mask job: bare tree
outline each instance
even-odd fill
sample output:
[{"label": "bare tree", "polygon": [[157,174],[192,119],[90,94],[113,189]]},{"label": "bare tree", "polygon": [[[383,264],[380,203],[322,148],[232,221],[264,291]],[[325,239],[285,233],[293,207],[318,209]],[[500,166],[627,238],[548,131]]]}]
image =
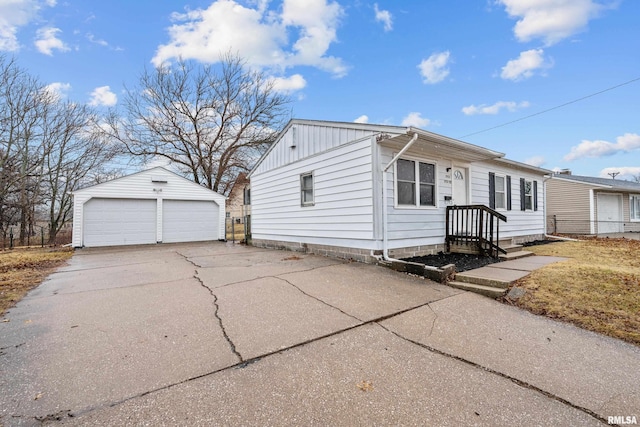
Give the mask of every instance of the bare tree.
[{"label": "bare tree", "polygon": [[[2,55],[0,61],[0,161],[0,199],[3,203],[2,212],[18,211],[20,228],[19,234],[20,244],[24,243],[33,227],[35,206],[39,201],[40,193],[40,180],[42,176],[42,161],[47,150],[42,138],[42,118],[50,103],[48,97],[49,95],[40,82],[18,66],[14,59],[8,60]],[[6,235],[6,226],[16,219],[10,219],[6,214],[0,220],[0,227]]]},{"label": "bare tree", "polygon": [[100,173],[104,164],[115,157],[117,153],[115,146],[101,139],[98,132],[98,117],[88,106],[76,104],[71,102],[56,102],[56,108],[51,110],[45,121],[46,125],[44,139],[49,148],[44,160],[44,167],[45,171],[43,183],[47,196],[46,204],[48,209],[49,244],[54,244],[58,233],[62,228],[72,217],[73,202],[72,191],[90,183],[93,176]]},{"label": "bare tree", "polygon": [[226,54],[218,68],[199,65],[181,60],[177,64],[144,71],[136,88],[128,89],[123,103],[125,111],[112,113],[107,121],[107,135],[121,142],[129,153],[145,160],[158,157],[168,159],[196,182],[215,191],[228,192],[238,172],[247,171],[273,140],[286,120],[288,97],[277,92],[272,81],[261,72],[245,69],[243,61],[237,56]]},{"label": "bare tree", "polygon": [[0,56],[0,230],[4,246],[8,230],[15,225],[19,225],[19,243],[24,245],[35,230],[36,214],[46,218],[49,225],[51,243],[55,241],[56,234],[66,221],[70,220],[72,203],[71,192],[83,183],[89,174],[100,172],[105,163],[114,156],[114,146],[98,139],[101,134],[96,131],[98,119],[95,113],[85,106],[63,101],[29,73],[19,67],[14,59],[9,60],[4,56]]}]

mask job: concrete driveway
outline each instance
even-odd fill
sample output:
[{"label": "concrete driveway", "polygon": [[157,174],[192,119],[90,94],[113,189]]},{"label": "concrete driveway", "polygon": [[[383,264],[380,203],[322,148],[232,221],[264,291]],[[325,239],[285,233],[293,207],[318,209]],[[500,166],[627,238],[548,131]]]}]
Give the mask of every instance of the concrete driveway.
[{"label": "concrete driveway", "polygon": [[210,243],[77,251],[68,266],[61,268],[7,314],[0,326],[0,425],[323,425],[603,425],[611,417],[640,417],[640,348],[505,306],[489,299],[379,267],[315,256],[218,243]]}]

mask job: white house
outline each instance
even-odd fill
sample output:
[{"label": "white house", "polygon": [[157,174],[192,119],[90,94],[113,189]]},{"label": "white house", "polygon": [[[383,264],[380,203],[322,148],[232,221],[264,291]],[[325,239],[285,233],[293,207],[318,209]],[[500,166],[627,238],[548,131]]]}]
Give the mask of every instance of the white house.
[{"label": "white house", "polygon": [[[504,159],[501,153],[412,127],[318,121],[294,119],[289,123],[250,173],[252,221],[252,242],[255,246],[284,248],[373,262],[382,256],[396,258],[433,253],[444,249],[447,235],[446,218],[448,206],[485,205],[487,210],[505,218],[506,222],[500,221],[499,235],[502,245],[538,239],[545,235],[544,200],[544,178],[551,171]],[[473,216],[451,217],[450,223],[472,221]],[[456,233],[463,236],[471,233],[469,224],[463,226]]]},{"label": "white house", "polygon": [[219,240],[225,239],[225,197],[161,167],[157,167],[79,190],[74,192],[73,247],[86,247]]}]

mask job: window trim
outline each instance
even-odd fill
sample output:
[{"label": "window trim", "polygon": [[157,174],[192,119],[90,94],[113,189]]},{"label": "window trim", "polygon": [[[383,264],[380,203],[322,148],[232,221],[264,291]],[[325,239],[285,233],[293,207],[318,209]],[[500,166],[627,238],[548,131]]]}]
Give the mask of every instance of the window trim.
[{"label": "window trim", "polygon": [[[494,176],[494,209],[497,211],[506,211],[508,206],[507,199],[507,177],[505,174],[495,173]],[[504,196],[503,201],[505,206],[499,207],[497,205],[497,197],[496,197],[499,192],[497,189],[497,178],[502,178],[504,183],[502,192]]]},{"label": "window trim", "polygon": [[[393,178],[394,192],[394,209],[421,209],[426,210],[438,208],[438,165],[437,161],[433,160],[409,156],[402,156],[394,164],[394,174]],[[414,161],[414,174],[415,180],[414,195],[415,203],[412,205],[398,203],[398,170],[397,165],[399,160]],[[420,205],[420,196],[419,165],[420,163],[432,165],[434,168],[434,179],[433,183],[424,183],[426,184],[433,185],[434,191],[434,205]]]},{"label": "window trim", "polygon": [[634,197],[640,201],[640,194],[630,194],[629,197],[629,216],[630,222],[640,222],[640,208],[637,213],[636,211],[637,219],[632,216],[633,202]]},{"label": "window trim", "polygon": [[[521,194],[523,198],[522,203],[522,211],[535,211],[535,193],[534,184],[535,180],[525,179],[527,178],[521,178],[521,184],[523,187],[521,190]],[[531,184],[530,187],[530,192],[527,196],[526,188],[527,182]],[[527,197],[531,197],[531,203],[530,207],[527,207]]]},{"label": "window trim", "polygon": [[[315,205],[315,183],[314,172],[313,171],[300,174],[300,199],[301,207],[307,207]],[[304,177],[311,177],[311,188],[304,188]],[[311,201],[305,202],[304,197],[305,191],[311,191]]]}]

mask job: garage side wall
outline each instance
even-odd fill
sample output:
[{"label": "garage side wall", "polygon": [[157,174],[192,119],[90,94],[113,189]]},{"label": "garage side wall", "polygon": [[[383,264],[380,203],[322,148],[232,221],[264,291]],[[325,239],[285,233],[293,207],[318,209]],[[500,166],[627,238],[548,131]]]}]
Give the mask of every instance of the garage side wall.
[{"label": "garage side wall", "polygon": [[224,239],[225,233],[225,197],[163,168],[158,167],[103,183],[74,192],[73,236],[72,241],[73,247],[82,247],[84,243],[83,235],[84,219],[84,209],[85,203],[94,198],[156,200],[157,210],[156,220],[157,226],[157,234],[156,238],[159,243],[163,240],[162,232],[163,214],[163,201],[169,200],[202,201],[214,201],[219,207],[219,212],[216,219],[219,239]]}]

